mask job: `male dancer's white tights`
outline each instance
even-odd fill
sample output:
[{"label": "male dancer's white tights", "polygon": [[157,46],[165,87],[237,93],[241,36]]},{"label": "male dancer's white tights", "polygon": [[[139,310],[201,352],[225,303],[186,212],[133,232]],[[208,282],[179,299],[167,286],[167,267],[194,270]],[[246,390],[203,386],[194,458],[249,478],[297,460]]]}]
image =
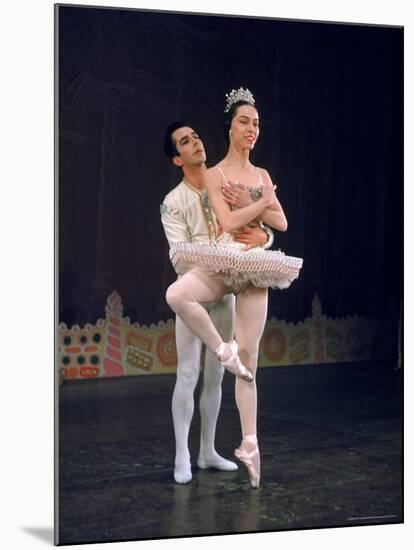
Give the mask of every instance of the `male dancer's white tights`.
[{"label": "male dancer's white tights", "polygon": [[[199,378],[202,343],[177,315],[175,324],[177,355],[177,376],[172,401],[172,412],[175,436],[176,450],[174,477],[177,483],[187,483],[192,480],[190,454],[188,447],[188,437],[194,410],[194,392]],[[200,436],[200,448],[198,460],[199,467],[206,468],[212,467],[224,470],[235,470],[238,466],[233,462],[225,459],[218,454],[215,449],[215,435],[222,394],[221,387],[224,370],[211,350],[205,349],[203,379],[200,401],[200,417],[201,421]],[[234,330],[234,296],[229,294],[220,301],[206,308],[210,311],[210,316],[222,338],[226,341],[232,338]]]},{"label": "male dancer's white tights", "polygon": [[[213,275],[197,269],[192,269],[170,286],[167,291],[166,299],[170,306],[193,333],[204,342],[211,351],[215,351],[223,341],[220,335],[202,304],[217,301],[232,290],[225,285],[222,274]],[[239,353],[242,363],[254,374],[256,374],[259,345],[266,321],[268,293],[266,289],[249,286],[246,290],[238,294],[236,302],[235,333],[236,340],[239,346]],[[243,439],[255,440],[257,431],[257,392],[255,378],[251,383],[236,377],[236,402],[239,412]]]}]

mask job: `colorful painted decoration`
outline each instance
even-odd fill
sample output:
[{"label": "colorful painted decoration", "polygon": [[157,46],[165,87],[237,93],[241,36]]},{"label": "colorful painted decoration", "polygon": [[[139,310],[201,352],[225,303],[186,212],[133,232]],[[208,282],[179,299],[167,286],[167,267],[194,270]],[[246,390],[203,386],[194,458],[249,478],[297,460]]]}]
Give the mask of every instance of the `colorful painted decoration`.
[{"label": "colorful painted decoration", "polygon": [[[177,361],[173,319],[148,326],[132,323],[122,315],[123,307],[120,295],[115,291],[107,298],[106,319],[99,319],[95,325],[88,323],[82,329],[78,325],[68,328],[64,322],[59,325],[59,358],[60,380],[168,373],[175,372]],[[395,358],[398,354],[397,336],[388,336],[395,333],[395,319],[375,320],[356,316],[333,319],[323,315],[320,298],[315,294],[312,303],[312,317],[296,324],[273,318],[267,322],[261,342],[259,361],[259,367],[346,362]]]}]

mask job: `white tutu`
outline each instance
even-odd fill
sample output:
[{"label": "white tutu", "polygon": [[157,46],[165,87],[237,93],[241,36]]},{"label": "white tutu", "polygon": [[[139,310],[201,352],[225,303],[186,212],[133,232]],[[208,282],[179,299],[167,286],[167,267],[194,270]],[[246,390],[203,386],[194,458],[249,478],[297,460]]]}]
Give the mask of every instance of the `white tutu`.
[{"label": "white tutu", "polygon": [[271,251],[256,247],[246,252],[242,251],[238,245],[212,245],[201,243],[180,242],[173,245],[170,250],[170,258],[177,274],[182,275],[193,267],[198,267],[213,273],[223,273],[226,285],[238,289],[251,282],[254,286],[264,288],[268,287],[282,289],[289,287],[292,282],[297,279],[303,262],[301,258],[287,256],[281,251]]}]

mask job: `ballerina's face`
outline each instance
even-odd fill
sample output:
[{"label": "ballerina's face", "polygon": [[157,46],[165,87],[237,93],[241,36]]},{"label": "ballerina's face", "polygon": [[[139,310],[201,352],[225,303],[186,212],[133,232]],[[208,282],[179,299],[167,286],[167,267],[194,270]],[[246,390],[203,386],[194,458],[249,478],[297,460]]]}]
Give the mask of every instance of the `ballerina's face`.
[{"label": "ballerina's face", "polygon": [[206,156],[203,143],[197,133],[191,127],[181,127],[174,131],[171,137],[179,154],[179,156],[174,157],[174,161],[177,166],[190,165],[198,165],[204,163],[206,160]]},{"label": "ballerina's face", "polygon": [[259,133],[259,118],[257,110],[252,105],[242,105],[237,108],[231,123],[231,138],[234,145],[238,145],[242,148],[252,150],[257,140]]}]

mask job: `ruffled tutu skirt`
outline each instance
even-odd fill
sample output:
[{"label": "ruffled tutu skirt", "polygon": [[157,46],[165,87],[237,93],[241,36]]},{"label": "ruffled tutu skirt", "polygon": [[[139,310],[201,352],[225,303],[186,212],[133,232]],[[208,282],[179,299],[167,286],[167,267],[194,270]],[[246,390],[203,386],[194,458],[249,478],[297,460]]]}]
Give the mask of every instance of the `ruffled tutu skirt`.
[{"label": "ruffled tutu skirt", "polygon": [[294,280],[298,278],[303,259],[286,255],[281,251],[271,251],[260,248],[255,248],[245,252],[236,245],[211,245],[207,244],[182,242],[174,244],[170,249],[170,258],[177,274],[182,275],[192,268],[197,267],[212,273],[223,273],[226,286],[239,290],[250,283],[259,288],[264,288],[268,287],[282,289],[288,288]]}]

